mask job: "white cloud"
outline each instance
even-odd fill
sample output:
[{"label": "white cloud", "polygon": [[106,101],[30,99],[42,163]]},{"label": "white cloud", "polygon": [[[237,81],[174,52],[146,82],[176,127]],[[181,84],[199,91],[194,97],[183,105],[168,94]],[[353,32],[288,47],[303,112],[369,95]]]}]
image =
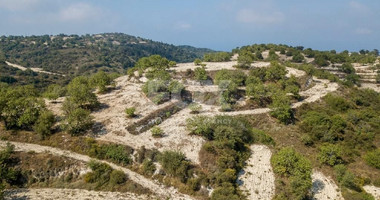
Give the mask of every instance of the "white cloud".
[{"label": "white cloud", "polygon": [[238,10],[237,16],[238,17],[236,17],[239,22],[247,23],[266,24],[280,23],[280,22],[284,21],[285,17],[285,15],[281,12],[268,12],[266,13],[250,9],[243,9],[239,11]]},{"label": "white cloud", "polygon": [[59,19],[66,22],[70,21],[75,22],[81,22],[96,18],[99,18],[103,13],[101,9],[92,5],[84,3],[76,3],[64,8],[60,10],[59,15]]},{"label": "white cloud", "polygon": [[350,1],[349,4],[350,7],[354,12],[362,14],[368,14],[370,12],[370,8],[363,4],[359,2],[355,1]]},{"label": "white cloud", "polygon": [[192,28],[192,25],[188,23],[184,22],[180,22],[178,23],[174,26],[175,28],[175,29],[179,30],[184,31],[188,30]]},{"label": "white cloud", "polygon": [[373,31],[371,29],[365,28],[357,28],[355,31],[356,34],[361,35],[368,35],[372,34]]},{"label": "white cloud", "polygon": [[29,10],[35,7],[43,1],[41,0],[0,0],[0,8],[6,9],[12,11],[18,11]]}]

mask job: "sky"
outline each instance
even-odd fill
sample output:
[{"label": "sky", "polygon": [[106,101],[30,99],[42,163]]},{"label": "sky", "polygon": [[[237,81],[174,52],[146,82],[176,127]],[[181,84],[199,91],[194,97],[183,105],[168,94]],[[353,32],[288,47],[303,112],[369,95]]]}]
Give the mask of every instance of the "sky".
[{"label": "sky", "polygon": [[68,34],[90,34],[112,32],[119,32],[167,43],[178,45],[189,45],[227,51],[245,45],[267,43],[283,44],[308,47],[321,50],[344,50],[357,51],[361,49],[380,49],[380,1],[376,0],[219,0],[0,0],[0,35],[51,35],[63,33]]}]

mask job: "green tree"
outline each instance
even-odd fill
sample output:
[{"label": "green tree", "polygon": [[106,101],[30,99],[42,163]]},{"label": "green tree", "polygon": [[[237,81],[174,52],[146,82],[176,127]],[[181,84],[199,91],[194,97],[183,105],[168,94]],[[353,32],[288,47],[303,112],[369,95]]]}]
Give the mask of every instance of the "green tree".
[{"label": "green tree", "polygon": [[276,81],[284,78],[287,72],[286,67],[285,67],[281,65],[277,62],[272,62],[270,67],[267,68],[266,73],[265,79],[271,81]]},{"label": "green tree", "polygon": [[84,77],[77,77],[72,80],[68,86],[68,92],[69,98],[67,98],[80,107],[85,108],[92,108],[98,106],[99,103],[96,96],[92,91],[92,89],[89,83],[88,78]]},{"label": "green tree", "polygon": [[207,77],[207,73],[204,67],[198,67],[194,69],[194,76],[195,80],[202,81],[203,81],[207,80],[208,76]]},{"label": "green tree", "polygon": [[93,117],[90,115],[90,111],[81,108],[77,108],[70,112],[69,114],[66,118],[66,121],[65,130],[69,133],[73,135],[78,135],[90,129],[94,123],[93,121]]},{"label": "green tree", "polygon": [[93,87],[97,88],[100,94],[106,92],[106,86],[110,85],[112,83],[112,79],[111,78],[108,74],[103,71],[100,71],[90,77],[89,84]]},{"label": "green tree", "polygon": [[194,60],[194,64],[197,66],[201,65],[202,61],[202,60],[198,58]]},{"label": "green tree", "polygon": [[173,176],[182,178],[182,179],[187,177],[187,171],[189,167],[189,163],[190,162],[186,161],[186,158],[184,154],[180,152],[170,151],[163,151],[159,156],[159,161],[166,173]]},{"label": "green tree", "polygon": [[298,63],[302,63],[304,60],[304,56],[300,53],[295,54],[297,55],[293,55],[292,61]]},{"label": "green tree", "polygon": [[271,108],[271,113],[270,111],[271,116],[275,117],[276,118],[281,122],[285,124],[290,123],[293,117],[293,113],[290,105],[290,101],[287,95],[281,92],[279,92],[272,96],[272,102],[269,107]]},{"label": "green tree", "polygon": [[35,124],[33,128],[34,128],[34,131],[39,134],[42,138],[45,138],[47,136],[51,135],[52,132],[51,129],[55,122],[55,117],[53,113],[49,111],[44,111],[46,112],[42,112]]},{"label": "green tree", "polygon": [[56,84],[51,84],[53,85],[49,85],[47,89],[43,94],[44,97],[49,99],[52,100],[56,100],[57,98],[65,96],[66,92],[66,90],[65,88],[61,86]]},{"label": "green tree", "polygon": [[45,110],[45,105],[43,101],[39,98],[37,92],[33,86],[20,86],[13,88],[6,88],[1,90],[0,103],[0,118],[4,121],[6,129],[18,128],[27,129],[31,129],[34,124],[37,120],[42,111]]}]

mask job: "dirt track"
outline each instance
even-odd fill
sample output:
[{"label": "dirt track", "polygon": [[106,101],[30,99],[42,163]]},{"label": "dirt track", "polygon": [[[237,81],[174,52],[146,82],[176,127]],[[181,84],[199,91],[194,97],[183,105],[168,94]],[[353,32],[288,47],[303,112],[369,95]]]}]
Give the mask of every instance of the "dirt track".
[{"label": "dirt track", "polygon": [[252,145],[251,148],[252,154],[250,158],[246,161],[247,165],[243,171],[244,173],[238,178],[242,181],[241,189],[244,190],[247,195],[249,200],[255,200],[259,199],[264,200],[270,200],[274,197],[275,193],[275,179],[270,160],[272,154],[270,150],[267,146],[263,145]]}]

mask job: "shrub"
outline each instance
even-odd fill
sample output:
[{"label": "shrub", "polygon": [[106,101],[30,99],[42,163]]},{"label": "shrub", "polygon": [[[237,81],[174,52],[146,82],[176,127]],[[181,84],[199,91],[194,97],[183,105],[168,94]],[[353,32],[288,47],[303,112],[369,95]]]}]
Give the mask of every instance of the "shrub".
[{"label": "shrub", "polygon": [[142,164],[142,170],[144,175],[152,176],[156,170],[156,168],[153,162],[149,159],[145,159]]},{"label": "shrub", "polygon": [[55,117],[53,113],[49,111],[44,111],[46,112],[42,112],[34,126],[34,131],[39,134],[43,138],[51,134],[51,127],[54,125],[55,121]]},{"label": "shrub", "polygon": [[199,66],[202,62],[202,60],[198,58],[194,60],[194,64],[197,66]]},{"label": "shrub", "polygon": [[187,178],[187,171],[189,167],[189,163],[190,162],[186,161],[186,158],[184,154],[180,152],[170,151],[163,151],[159,156],[159,161],[166,173],[172,176],[178,177],[182,179],[183,180]]},{"label": "shrub", "polygon": [[378,169],[380,169],[380,149],[376,149],[376,150],[369,152],[364,156],[364,158],[368,165],[372,166]]},{"label": "shrub", "polygon": [[214,53],[208,53],[204,54],[203,61],[208,62],[221,62],[230,61],[231,55],[230,53],[226,52],[218,52]]},{"label": "shrub", "polygon": [[110,181],[109,181],[111,185],[112,186],[119,185],[125,183],[127,179],[126,175],[123,171],[117,170],[113,170],[110,175]]},{"label": "shrub", "polygon": [[355,69],[352,65],[351,63],[344,63],[343,65],[342,63],[341,69],[344,73],[351,74],[355,73]]},{"label": "shrub", "polygon": [[194,69],[194,76],[195,80],[202,81],[207,80],[208,76],[207,77],[207,73],[204,67],[198,67]]},{"label": "shrub", "polygon": [[343,186],[356,191],[361,192],[362,190],[360,185],[359,182],[358,178],[351,172],[350,171],[346,171],[346,172],[342,178],[341,183]]},{"label": "shrub", "polygon": [[125,112],[128,118],[132,118],[136,116],[135,111],[136,111],[135,107],[129,107],[131,108],[127,108],[126,107]]},{"label": "shrub", "polygon": [[312,168],[311,167],[311,162],[300,154],[298,153],[292,148],[287,147],[282,149],[274,155],[272,156],[271,161],[273,168],[274,172],[282,176],[289,177],[290,183],[290,188],[291,194],[286,198],[293,199],[297,199],[301,200],[306,198],[312,185],[311,172]]},{"label": "shrub", "polygon": [[172,94],[181,94],[181,93],[184,88],[183,84],[177,81],[171,81],[169,85],[168,86],[168,91]]},{"label": "shrub", "polygon": [[271,81],[277,81],[284,78],[287,72],[286,67],[285,67],[281,65],[277,62],[272,62],[270,67],[267,68],[266,72],[265,79]]},{"label": "shrub", "polygon": [[103,71],[100,71],[95,74],[91,76],[89,82],[91,86],[98,89],[99,93],[103,93],[106,92],[106,86],[110,85],[112,82],[112,80],[110,76]]},{"label": "shrub", "polygon": [[342,112],[347,111],[350,107],[351,109],[351,105],[348,101],[343,98],[342,97],[330,94],[327,94],[324,99],[328,106],[333,109],[337,111]]},{"label": "shrub", "polygon": [[56,84],[51,84],[53,85],[49,85],[47,89],[43,94],[44,97],[50,99],[50,100],[54,100],[60,97],[61,97],[65,96],[66,92],[66,90],[65,88],[61,86]]},{"label": "shrub", "polygon": [[342,156],[341,148],[339,146],[331,144],[323,144],[323,145],[319,147],[319,149],[318,158],[321,163],[326,164],[332,166],[343,163]]},{"label": "shrub", "polygon": [[66,118],[66,123],[65,127],[64,127],[66,131],[72,135],[77,135],[86,131],[90,129],[94,123],[93,121],[93,117],[90,115],[90,111],[81,108],[77,108],[70,112]]},{"label": "shrub", "polygon": [[230,183],[225,183],[221,186],[216,188],[215,189],[211,195],[211,200],[240,200],[241,198],[237,193],[236,188]]},{"label": "shrub", "polygon": [[160,127],[156,126],[154,126],[153,128],[152,126],[151,132],[153,137],[157,138],[159,137],[163,137],[163,133],[164,134],[162,129]]},{"label": "shrub", "polygon": [[240,86],[244,85],[246,77],[245,73],[239,70],[231,71],[224,69],[219,71],[218,71],[215,76],[215,84],[219,85],[222,81],[230,81],[234,83],[238,86]]},{"label": "shrub", "polygon": [[334,166],[334,171],[337,178],[338,182],[341,182],[347,170],[347,167],[346,166],[342,164],[337,164],[339,165]]},{"label": "shrub", "polygon": [[276,118],[281,122],[285,124],[286,124],[290,123],[293,117],[292,109],[291,108],[289,99],[285,94],[277,93],[272,98],[272,104],[270,104],[270,108],[272,109],[270,113],[271,115],[272,116]]},{"label": "shrub", "polygon": [[68,94],[70,97],[69,99],[74,103],[80,107],[84,108],[87,107],[91,108],[95,107],[99,105],[96,95],[92,92],[92,88],[90,86],[88,78],[79,76],[75,78],[69,83],[68,88]]},{"label": "shrub", "polygon": [[280,175],[289,176],[302,175],[306,178],[309,178],[311,182],[310,174],[311,176],[311,162],[304,157],[300,154],[298,153],[292,148],[287,147],[282,149],[274,155],[272,156],[271,161],[273,168],[274,172],[280,174]]},{"label": "shrub", "polygon": [[195,103],[191,103],[189,106],[189,110],[190,109],[192,114],[196,114],[200,112],[202,108],[203,107],[199,104]]},{"label": "shrub", "polygon": [[302,63],[304,59],[304,57],[301,53],[297,53],[299,54],[294,55],[292,59],[292,61],[298,63]]}]

